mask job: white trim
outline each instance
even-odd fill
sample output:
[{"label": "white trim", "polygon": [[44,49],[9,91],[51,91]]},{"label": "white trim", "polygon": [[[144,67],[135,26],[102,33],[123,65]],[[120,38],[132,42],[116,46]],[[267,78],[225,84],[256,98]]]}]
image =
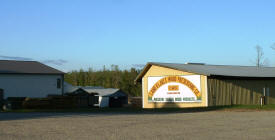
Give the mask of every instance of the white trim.
[{"label": "white trim", "polygon": [[142,78],[142,108],[144,108],[144,78]]},{"label": "white trim", "polygon": [[208,107],[208,84],[207,80],[208,76],[204,76],[206,77],[205,80],[205,91],[206,95],[205,93],[206,97],[206,99],[205,97],[206,101],[206,107]]}]

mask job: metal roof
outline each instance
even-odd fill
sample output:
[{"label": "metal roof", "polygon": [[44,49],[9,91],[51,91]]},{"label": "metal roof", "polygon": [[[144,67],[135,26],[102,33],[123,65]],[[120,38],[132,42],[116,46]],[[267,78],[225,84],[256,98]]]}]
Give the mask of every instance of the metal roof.
[{"label": "metal roof", "polygon": [[126,96],[126,94],[122,92],[121,91],[120,89],[110,88],[91,88],[87,87],[89,88],[82,87],[82,89],[89,93],[98,93],[99,96],[111,96],[109,97],[116,96]]},{"label": "metal roof", "polygon": [[5,60],[0,60],[0,74],[64,74],[64,72],[58,70],[48,66],[36,61],[23,61]]},{"label": "metal roof", "polygon": [[139,81],[150,68],[153,65],[169,68],[173,69],[192,73],[209,76],[221,76],[240,77],[253,77],[258,78],[256,77],[267,78],[271,78],[275,77],[275,67],[264,67],[248,66],[244,66],[224,65],[214,65],[194,64],[188,64],[168,63],[161,63],[151,62],[147,64],[143,70],[138,76],[135,81]]},{"label": "metal roof", "polygon": [[77,86],[74,86],[66,82],[64,82],[64,92],[67,93],[71,93],[75,91],[81,87]]},{"label": "metal roof", "polygon": [[64,89],[66,93],[72,93],[80,89],[81,89],[90,94],[98,94],[100,96],[105,96],[112,97],[117,96],[115,97],[127,96],[126,94],[119,89],[111,88],[105,88],[98,86],[74,86],[68,83],[64,82]]},{"label": "metal roof", "polygon": [[[64,92],[67,93],[72,93],[79,89],[83,89],[84,90],[88,93],[95,93],[91,91],[95,90],[93,89],[104,89],[104,87],[98,86],[73,86],[73,85],[66,82],[64,82]],[[87,92],[90,90],[91,92]]]}]

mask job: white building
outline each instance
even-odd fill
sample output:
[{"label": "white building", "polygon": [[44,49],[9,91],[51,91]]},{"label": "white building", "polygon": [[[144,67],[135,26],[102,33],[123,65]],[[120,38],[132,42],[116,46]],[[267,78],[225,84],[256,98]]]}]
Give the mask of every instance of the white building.
[{"label": "white building", "polygon": [[35,61],[22,61],[4,60],[0,60],[0,91],[1,96],[5,99],[8,97],[45,97],[50,94],[57,94],[62,95],[64,92],[64,73],[51,67]]}]

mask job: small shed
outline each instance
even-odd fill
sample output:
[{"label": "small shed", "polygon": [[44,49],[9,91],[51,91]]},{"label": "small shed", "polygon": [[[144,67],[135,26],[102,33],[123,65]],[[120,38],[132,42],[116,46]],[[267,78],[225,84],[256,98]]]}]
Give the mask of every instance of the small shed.
[{"label": "small shed", "polygon": [[85,90],[82,88],[77,88],[76,90],[70,93],[66,93],[67,96],[71,96],[74,97],[74,98],[76,102],[77,107],[95,107],[95,104],[98,104],[98,97],[94,95],[98,95],[95,93],[89,93]]},{"label": "small shed", "polygon": [[85,88],[84,86],[84,90],[91,94],[93,93],[94,94],[98,97],[98,104],[95,104],[95,106],[102,107],[122,107],[123,105],[128,103],[128,99],[127,94],[125,94],[122,90],[113,88]]},{"label": "small shed", "polygon": [[79,107],[89,107],[87,106],[94,107],[121,107],[125,104],[128,104],[128,99],[127,94],[125,94],[122,90],[118,89],[110,88],[97,87],[89,86],[80,87],[74,86],[76,87],[67,86],[70,87],[70,90],[68,90],[66,95],[78,97],[78,101]]}]

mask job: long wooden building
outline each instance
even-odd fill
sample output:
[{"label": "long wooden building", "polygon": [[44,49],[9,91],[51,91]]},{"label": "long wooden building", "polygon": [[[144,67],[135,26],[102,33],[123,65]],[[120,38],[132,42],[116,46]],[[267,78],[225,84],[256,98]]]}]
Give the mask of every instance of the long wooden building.
[{"label": "long wooden building", "polygon": [[194,63],[181,64],[167,63],[148,63],[136,79],[135,82],[142,82],[143,108],[152,108],[175,107],[185,108],[190,107],[202,107],[226,105],[249,104],[275,104],[275,68],[273,67],[236,66],[214,65],[209,65]]}]

